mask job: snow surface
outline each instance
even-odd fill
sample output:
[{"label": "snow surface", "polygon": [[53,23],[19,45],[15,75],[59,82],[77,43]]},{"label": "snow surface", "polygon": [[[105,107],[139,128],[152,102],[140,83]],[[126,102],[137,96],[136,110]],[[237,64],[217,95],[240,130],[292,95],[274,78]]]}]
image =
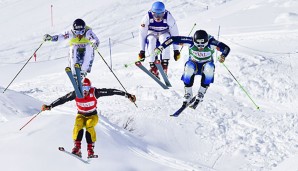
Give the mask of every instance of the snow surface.
[{"label": "snow surface", "polygon": [[[215,83],[210,86],[203,102],[196,110],[188,109],[177,118],[168,117],[182,104],[183,84],[180,79],[187,56],[187,47],[182,49],[182,59],[176,62],[171,60],[169,70],[169,78],[173,86],[170,90],[164,90],[136,67],[125,68],[124,64],[135,62],[139,49],[137,36],[140,19],[150,8],[152,0],[135,0],[125,1],[121,0],[99,1],[94,0],[84,1],[75,0],[71,1],[7,0],[0,0],[0,21],[1,25],[0,60],[0,91],[2,92],[42,42],[42,38],[45,33],[53,34],[61,33],[70,28],[73,21],[77,18],[83,18],[99,37],[101,41],[99,51],[110,65],[109,38],[112,45],[112,64],[113,70],[127,90],[137,96],[138,109],[124,97],[112,96],[99,99],[100,120],[96,128],[98,140],[94,150],[99,155],[99,159],[93,159],[88,165],[57,150],[60,145],[68,149],[72,148],[72,130],[76,111],[74,102],[70,102],[40,114],[21,131],[19,129],[37,113],[43,103],[48,104],[73,89],[63,69],[68,65],[68,49],[67,42],[56,43],[52,42],[45,42],[37,53],[37,62],[33,57],[6,92],[0,94],[0,170],[18,171],[89,170],[130,171],[140,170],[145,171],[159,170],[168,171],[178,170],[197,171],[297,171],[298,147],[298,98],[297,57],[298,27],[298,0],[191,0],[163,1],[176,19],[181,35],[188,35],[195,22],[195,29],[204,29],[217,38],[220,25],[220,39],[231,47],[231,52],[226,60],[225,64],[261,109],[257,109],[223,65],[216,62]],[[88,75],[95,87],[123,89],[97,53],[92,72]],[[197,77],[193,88],[195,93],[199,87],[200,77]],[[86,158],[86,144],[83,140],[83,158]],[[51,5],[53,5],[53,27],[51,23]]]}]

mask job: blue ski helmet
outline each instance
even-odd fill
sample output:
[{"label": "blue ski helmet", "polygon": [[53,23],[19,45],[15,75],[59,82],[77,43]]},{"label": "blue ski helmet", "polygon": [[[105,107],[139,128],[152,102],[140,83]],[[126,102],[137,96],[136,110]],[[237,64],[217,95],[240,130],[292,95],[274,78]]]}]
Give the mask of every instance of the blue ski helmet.
[{"label": "blue ski helmet", "polygon": [[165,6],[162,2],[158,1],[154,3],[153,2],[151,10],[153,13],[160,14],[165,12]]}]

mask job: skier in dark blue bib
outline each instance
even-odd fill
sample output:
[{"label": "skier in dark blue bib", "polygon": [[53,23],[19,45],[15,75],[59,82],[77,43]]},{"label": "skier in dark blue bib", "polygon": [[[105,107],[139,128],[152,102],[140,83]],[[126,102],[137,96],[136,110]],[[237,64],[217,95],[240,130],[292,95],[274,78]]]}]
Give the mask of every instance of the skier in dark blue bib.
[{"label": "skier in dark blue bib", "polygon": [[[162,2],[158,1],[152,4],[152,8],[148,12],[143,18],[139,30],[139,36],[140,50],[138,59],[141,61],[145,61],[145,56],[146,46],[147,44],[147,54],[150,56],[148,60],[150,67],[150,72],[159,78],[158,70],[154,63],[158,58],[158,57],[154,55],[154,49],[171,36],[178,36],[179,34],[177,25],[175,20],[171,13],[165,9],[165,5]],[[167,74],[168,66],[170,58],[170,48],[166,48],[162,53],[159,59],[166,74]],[[173,46],[174,54],[174,59],[177,60],[180,58],[179,46],[175,45]]]}]

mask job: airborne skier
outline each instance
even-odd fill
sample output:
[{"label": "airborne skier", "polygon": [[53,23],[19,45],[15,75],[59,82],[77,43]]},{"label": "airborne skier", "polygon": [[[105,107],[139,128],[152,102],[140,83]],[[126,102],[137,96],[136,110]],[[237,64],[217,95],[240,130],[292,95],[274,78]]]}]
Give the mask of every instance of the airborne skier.
[{"label": "airborne skier", "polygon": [[74,76],[75,74],[76,76],[74,66],[76,63],[80,64],[82,70],[81,73],[81,78],[85,77],[88,73],[90,73],[94,58],[94,50],[96,50],[99,45],[99,40],[98,38],[89,26],[86,26],[85,22],[81,19],[76,19],[73,23],[73,27],[71,30],[67,31],[63,34],[56,35],[50,36],[52,35],[46,34],[44,36],[44,41],[50,41],[54,42],[59,41],[70,39],[69,42],[70,47],[69,52],[69,68],[70,66]]},{"label": "airborne skier", "polygon": [[135,102],[136,100],[136,96],[116,89],[109,89],[103,88],[99,89],[91,86],[91,82],[88,78],[84,78],[82,87],[83,93],[84,98],[77,98],[74,91],[71,92],[59,98],[53,102],[49,105],[43,104],[41,111],[50,110],[55,107],[63,104],[69,101],[75,100],[76,102],[78,112],[76,116],[73,132],[74,148],[72,149],[72,153],[80,157],[81,157],[81,141],[83,137],[84,131],[84,126],[86,129],[85,135],[87,143],[88,158],[92,158],[94,154],[94,144],[96,140],[96,136],[95,127],[98,123],[97,104],[97,100],[99,97],[117,95],[128,97],[130,101]]},{"label": "airborne skier", "polygon": [[189,46],[189,60],[185,63],[184,72],[181,79],[184,83],[185,87],[185,93],[183,103],[184,106],[190,102],[193,97],[192,88],[194,81],[195,75],[201,75],[201,85],[198,92],[196,96],[196,101],[192,107],[195,108],[199,102],[202,102],[207,89],[210,84],[214,82],[214,75],[215,67],[213,57],[215,51],[214,47],[221,52],[222,52],[220,56],[219,62],[223,63],[230,51],[230,48],[225,44],[217,40],[212,36],[207,34],[206,30],[197,30],[193,37],[177,36],[173,36],[169,38],[169,39],[162,43],[162,45],[155,49],[155,53],[159,54],[167,47],[172,44],[186,45]]},{"label": "airborne skier", "polygon": [[[165,9],[165,4],[159,1],[153,3],[151,8],[142,19],[141,24],[139,28],[139,43],[141,49],[139,53],[138,58],[141,62],[145,60],[145,49],[147,43],[147,49],[151,59],[148,59],[150,67],[150,72],[159,78],[159,73],[157,68],[154,63],[157,58],[154,54],[154,50],[158,45],[166,40],[171,36],[178,36],[179,34],[178,28],[175,19],[169,11]],[[168,47],[162,54],[161,59],[161,64],[165,73],[167,74],[168,66],[170,58],[170,50]],[[177,45],[173,45],[174,53],[174,58],[176,62],[180,57],[180,53]]]}]

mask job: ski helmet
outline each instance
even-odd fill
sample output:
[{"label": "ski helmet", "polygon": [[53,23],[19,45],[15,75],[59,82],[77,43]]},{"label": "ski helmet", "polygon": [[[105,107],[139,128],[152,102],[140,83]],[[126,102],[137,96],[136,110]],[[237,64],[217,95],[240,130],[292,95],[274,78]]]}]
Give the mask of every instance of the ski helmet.
[{"label": "ski helmet", "polygon": [[85,32],[86,25],[84,21],[81,19],[76,19],[73,23],[73,30],[76,35],[83,35]]},{"label": "ski helmet", "polygon": [[89,91],[91,87],[91,82],[88,78],[84,78],[82,85],[82,86],[83,91]]},{"label": "ski helmet", "polygon": [[153,2],[151,10],[152,12],[160,14],[161,13],[165,12],[165,6],[162,2],[158,1],[154,3]]},{"label": "ski helmet", "polygon": [[165,10],[165,6],[162,2],[158,1],[152,4],[152,6],[151,11],[153,15],[153,17],[158,18],[162,18],[164,16]]},{"label": "ski helmet", "polygon": [[193,39],[195,47],[196,46],[200,48],[203,48],[207,46],[208,44],[208,35],[206,31],[202,30],[197,30],[194,34]]}]

